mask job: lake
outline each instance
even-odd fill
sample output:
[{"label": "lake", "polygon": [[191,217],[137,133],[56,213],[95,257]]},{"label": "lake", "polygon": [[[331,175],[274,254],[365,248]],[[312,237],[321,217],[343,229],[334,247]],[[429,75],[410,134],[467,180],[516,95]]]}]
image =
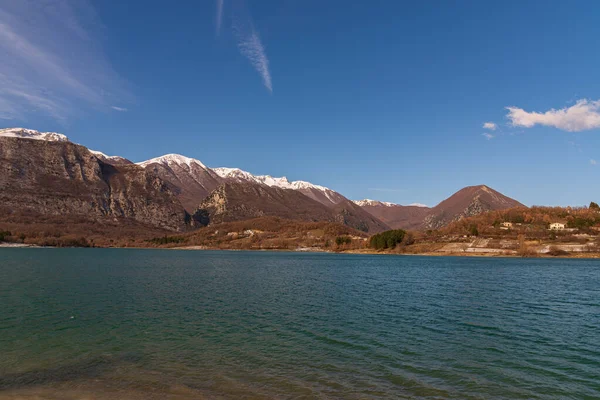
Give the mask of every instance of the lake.
[{"label": "lake", "polygon": [[419,257],[261,252],[230,252],[111,249],[0,249],[0,399],[309,399],[452,398],[461,399],[600,398],[600,264],[599,260]]}]

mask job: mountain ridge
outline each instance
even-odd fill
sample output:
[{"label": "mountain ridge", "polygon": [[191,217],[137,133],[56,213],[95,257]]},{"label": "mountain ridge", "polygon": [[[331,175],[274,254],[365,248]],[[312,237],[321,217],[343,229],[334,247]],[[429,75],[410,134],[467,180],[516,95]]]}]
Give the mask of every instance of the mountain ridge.
[{"label": "mountain ridge", "polygon": [[[141,171],[145,171],[146,180],[154,180],[163,196],[176,198],[189,218],[200,209],[211,216],[212,222],[266,216],[273,216],[310,221],[321,220],[339,222],[363,231],[376,232],[391,228],[418,229],[437,229],[459,219],[487,211],[515,207],[525,207],[520,203],[485,185],[469,186],[458,191],[434,207],[428,207],[421,204],[402,205],[370,199],[351,201],[340,193],[326,187],[305,181],[290,181],[285,177],[275,177],[268,175],[255,175],[238,168],[210,168],[199,160],[177,154],[167,154],[134,164],[124,157],[108,155],[71,142],[65,135],[54,132],[43,132],[22,128],[0,129],[0,140],[24,140],[21,149],[39,147],[39,143],[58,143],[64,146],[78,146],[98,163],[101,173],[114,169],[107,177],[115,175],[119,177],[113,184],[118,183],[121,191],[131,187],[135,181],[140,182]],[[33,164],[45,165],[46,161],[41,154],[29,154]],[[149,208],[149,194],[138,188],[131,193],[134,198],[139,195],[146,196]],[[222,210],[216,199],[227,197],[228,210]],[[35,171],[41,177],[45,176],[44,168]],[[40,178],[39,185],[53,185]],[[232,215],[232,208],[240,215]],[[120,202],[128,200],[121,195]],[[13,166],[18,162],[11,158]],[[137,213],[130,213],[133,218]],[[142,208],[137,211],[143,214]]]}]

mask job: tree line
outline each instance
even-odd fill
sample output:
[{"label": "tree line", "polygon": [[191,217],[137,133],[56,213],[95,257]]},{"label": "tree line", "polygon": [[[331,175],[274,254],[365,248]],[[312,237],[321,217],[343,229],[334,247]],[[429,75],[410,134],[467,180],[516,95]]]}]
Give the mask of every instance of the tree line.
[{"label": "tree line", "polygon": [[395,248],[398,244],[402,243],[407,236],[407,232],[401,229],[393,230],[387,231],[374,235],[370,238],[369,245],[370,247],[378,250],[383,249],[391,249]]}]

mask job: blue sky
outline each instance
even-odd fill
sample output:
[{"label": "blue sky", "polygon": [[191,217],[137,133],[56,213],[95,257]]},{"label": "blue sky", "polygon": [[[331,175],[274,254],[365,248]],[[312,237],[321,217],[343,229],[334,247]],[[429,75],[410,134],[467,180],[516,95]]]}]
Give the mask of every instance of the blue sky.
[{"label": "blue sky", "polygon": [[61,132],[90,148],[140,161],[171,152],[197,158],[209,166],[234,166],[256,173],[306,180],[333,188],[352,199],[371,198],[404,204],[416,202],[434,205],[465,185],[486,184],[527,204],[580,205],[599,200],[600,150],[600,53],[598,49],[600,2],[518,1],[497,2],[467,1],[450,2],[267,0],[177,1],[1,0],[0,13],[0,125]]}]

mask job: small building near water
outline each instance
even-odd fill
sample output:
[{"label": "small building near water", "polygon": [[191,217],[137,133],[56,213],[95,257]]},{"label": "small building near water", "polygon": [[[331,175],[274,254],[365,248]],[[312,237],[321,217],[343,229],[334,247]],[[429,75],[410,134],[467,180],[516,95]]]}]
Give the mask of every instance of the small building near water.
[{"label": "small building near water", "polygon": [[552,230],[565,230],[566,226],[566,224],[562,222],[554,222],[550,224],[549,229]]}]

